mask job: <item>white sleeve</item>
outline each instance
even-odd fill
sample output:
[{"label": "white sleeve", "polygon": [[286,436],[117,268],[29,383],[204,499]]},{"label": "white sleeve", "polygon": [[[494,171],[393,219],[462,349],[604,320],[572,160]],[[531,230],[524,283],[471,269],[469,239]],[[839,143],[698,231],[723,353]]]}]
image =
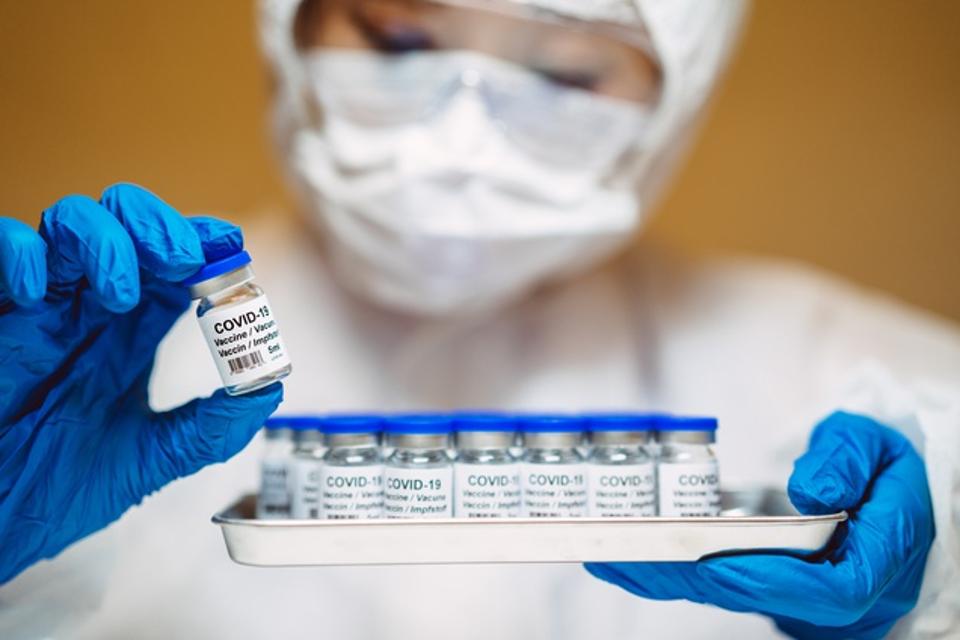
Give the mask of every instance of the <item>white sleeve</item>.
[{"label": "white sleeve", "polygon": [[71,631],[81,625],[102,605],[117,564],[116,544],[119,538],[118,527],[114,524],[71,545],[52,559],[39,561],[9,582],[0,586],[0,638],[59,638],[71,635]]},{"label": "white sleeve", "polygon": [[892,638],[956,638],[960,624],[960,386],[927,381],[906,385],[897,380],[887,368],[872,362],[858,367],[843,386],[835,407],[869,416],[904,433],[924,458],[928,477],[934,512],[936,536],[928,558],[922,588],[916,607],[896,625],[891,633]]}]

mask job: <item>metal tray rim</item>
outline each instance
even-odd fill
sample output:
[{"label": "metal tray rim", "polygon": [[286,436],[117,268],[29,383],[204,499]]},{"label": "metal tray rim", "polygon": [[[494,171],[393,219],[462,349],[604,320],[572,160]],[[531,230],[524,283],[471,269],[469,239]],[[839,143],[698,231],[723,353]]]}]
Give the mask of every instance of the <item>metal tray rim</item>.
[{"label": "metal tray rim", "polygon": [[[823,548],[847,516],[844,512],[820,515],[800,515],[788,504],[786,495],[775,490],[763,489],[727,493],[731,507],[724,516],[687,518],[663,517],[629,518],[550,518],[363,520],[260,520],[253,518],[256,495],[243,496],[211,519],[221,530],[230,558],[240,565],[258,567],[434,565],[465,564],[516,564],[571,563],[591,561],[628,562],[691,561],[716,553],[746,550],[776,550],[807,554]],[[385,552],[389,544],[400,544],[397,551]]]},{"label": "metal tray rim", "polygon": [[682,517],[665,517],[605,518],[589,517],[567,518],[523,518],[483,519],[449,518],[338,520],[257,519],[233,517],[229,514],[250,498],[251,494],[242,496],[222,511],[212,516],[211,522],[219,526],[270,527],[282,528],[299,527],[349,528],[358,527],[413,527],[443,525],[459,526],[540,525],[547,523],[554,525],[607,525],[614,524],[655,525],[681,524],[694,526],[719,525],[731,526],[752,525],[802,525],[812,523],[842,522],[848,519],[847,511],[818,515]]}]

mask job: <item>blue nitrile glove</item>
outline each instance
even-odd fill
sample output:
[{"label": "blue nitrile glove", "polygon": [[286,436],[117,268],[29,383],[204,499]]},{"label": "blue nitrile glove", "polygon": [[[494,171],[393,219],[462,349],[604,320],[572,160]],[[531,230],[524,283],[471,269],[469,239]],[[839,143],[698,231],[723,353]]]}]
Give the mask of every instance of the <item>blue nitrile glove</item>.
[{"label": "blue nitrile glove", "polygon": [[80,196],[66,197],[44,212],[39,234],[18,221],[0,218],[0,583],[7,581],[37,560],[52,557],[74,541],[109,524],[151,492],[210,463],[224,461],[243,448],[283,397],[279,383],[247,396],[229,397],[222,391],[161,414],[149,410],[146,390],[158,343],[189,304],[188,291],[177,283],[198,270],[206,258],[216,258],[243,243],[239,227],[209,218],[186,219],[151,193],[130,184],[108,188],[99,202]]},{"label": "blue nitrile glove", "polygon": [[814,430],[808,451],[797,460],[788,488],[791,501],[804,514],[824,514],[847,509],[850,517],[823,552],[807,558],[790,554],[756,553],[710,557],[693,563],[628,563],[588,564],[587,569],[594,575],[642,597],[665,600],[682,599],[711,604],[734,611],[763,613],[771,617],[782,631],[798,638],[881,638],[917,601],[927,556],[934,537],[933,512],[924,464],[910,443],[900,433],[865,417],[837,412],[826,419]]}]

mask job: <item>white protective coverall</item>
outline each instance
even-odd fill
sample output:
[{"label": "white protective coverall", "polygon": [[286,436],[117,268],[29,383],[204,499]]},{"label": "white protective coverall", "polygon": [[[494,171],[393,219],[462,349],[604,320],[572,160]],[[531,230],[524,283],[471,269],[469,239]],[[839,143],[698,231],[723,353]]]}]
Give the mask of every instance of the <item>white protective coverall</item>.
[{"label": "white protective coverall", "polygon": [[[948,323],[791,263],[739,259],[699,261],[644,243],[604,267],[537,291],[503,309],[467,318],[415,319],[386,312],[351,297],[335,283],[315,237],[281,216],[263,215],[245,231],[259,281],[269,295],[294,361],[295,372],[286,382],[284,412],[490,407],[509,410],[646,409],[718,415],[722,481],[728,488],[784,485],[814,423],[833,409],[848,408],[904,430],[926,460],[937,528],[919,604],[894,630],[900,637],[951,637],[960,623],[960,330]],[[259,440],[233,460],[172,484],[103,532],[78,543],[52,561],[40,563],[0,590],[0,637],[109,638],[450,638],[712,637],[765,638],[777,633],[766,618],[680,602],[648,602],[592,578],[578,565],[280,569],[253,569],[232,564],[209,517],[258,483]],[[169,407],[216,388],[220,382],[194,318],[187,314],[162,343],[150,394],[157,408]]]}]

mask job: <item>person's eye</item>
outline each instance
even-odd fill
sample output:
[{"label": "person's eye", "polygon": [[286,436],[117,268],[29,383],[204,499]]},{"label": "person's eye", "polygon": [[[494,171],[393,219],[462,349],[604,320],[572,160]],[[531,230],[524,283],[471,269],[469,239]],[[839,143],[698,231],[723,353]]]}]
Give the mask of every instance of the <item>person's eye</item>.
[{"label": "person's eye", "polygon": [[382,34],[375,43],[378,49],[387,53],[403,53],[415,51],[432,50],[436,48],[433,40],[429,34],[421,31],[410,29],[404,29]]},{"label": "person's eye", "polygon": [[367,41],[378,50],[385,53],[394,54],[437,49],[436,44],[432,36],[425,30],[417,25],[395,20],[381,21],[374,21],[358,15],[357,25]]},{"label": "person's eye", "polygon": [[536,72],[551,82],[562,87],[579,89],[587,91],[594,91],[600,81],[596,74],[588,71],[565,70],[559,69],[535,69]]}]

